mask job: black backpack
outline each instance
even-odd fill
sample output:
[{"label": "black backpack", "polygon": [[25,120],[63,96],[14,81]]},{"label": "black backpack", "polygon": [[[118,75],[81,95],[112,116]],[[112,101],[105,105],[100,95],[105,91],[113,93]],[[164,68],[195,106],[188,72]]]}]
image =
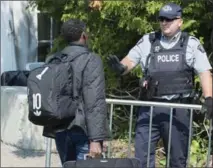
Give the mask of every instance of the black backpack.
[{"label": "black backpack", "polygon": [[74,118],[79,102],[79,94],[76,88],[75,75],[73,67],[73,61],[75,58],[88,52],[75,53],[75,55],[70,55],[71,53],[68,47],[61,52],[57,53],[43,65],[31,71],[28,78],[27,85],[28,89],[28,93],[29,113],[28,118],[33,124],[43,126],[55,126],[63,124],[68,122]]}]

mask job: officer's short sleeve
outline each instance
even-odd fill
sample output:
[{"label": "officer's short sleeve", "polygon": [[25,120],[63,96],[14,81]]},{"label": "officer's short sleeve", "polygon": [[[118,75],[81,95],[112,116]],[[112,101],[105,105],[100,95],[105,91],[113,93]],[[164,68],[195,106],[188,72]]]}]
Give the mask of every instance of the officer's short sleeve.
[{"label": "officer's short sleeve", "polygon": [[192,50],[194,58],[194,62],[193,67],[198,74],[206,71],[212,69],[212,68],[209,61],[205,50],[200,42],[197,38],[190,36],[189,43],[189,44],[192,48]]},{"label": "officer's short sleeve", "polygon": [[143,36],[137,43],[129,52],[128,55],[129,59],[135,63],[136,66],[138,64],[141,63],[142,67],[150,51],[151,45],[149,39],[149,35],[147,34]]}]

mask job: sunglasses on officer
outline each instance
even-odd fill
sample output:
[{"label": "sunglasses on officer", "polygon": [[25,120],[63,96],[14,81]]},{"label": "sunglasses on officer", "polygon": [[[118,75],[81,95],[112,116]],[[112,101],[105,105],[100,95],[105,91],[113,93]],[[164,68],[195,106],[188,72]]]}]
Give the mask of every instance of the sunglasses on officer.
[{"label": "sunglasses on officer", "polygon": [[180,18],[175,18],[171,19],[164,17],[160,17],[157,19],[161,22],[165,22],[163,21],[167,22],[171,22]]}]

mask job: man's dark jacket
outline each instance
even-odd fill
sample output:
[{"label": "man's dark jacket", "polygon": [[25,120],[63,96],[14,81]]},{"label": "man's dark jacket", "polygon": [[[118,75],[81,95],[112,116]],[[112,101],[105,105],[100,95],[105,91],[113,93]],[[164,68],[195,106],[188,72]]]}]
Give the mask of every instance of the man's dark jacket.
[{"label": "man's dark jacket", "polygon": [[93,53],[89,51],[87,47],[82,45],[76,44],[72,44],[64,49],[68,49],[70,52],[69,56],[77,55],[82,54],[75,58],[73,64],[74,65],[73,70],[74,68],[77,83],[76,87],[77,90],[82,92],[82,97],[81,95],[82,100],[80,101],[79,108],[76,112],[75,118],[68,124],[61,125],[61,126],[56,128],[44,127],[43,136],[54,138],[55,131],[56,132],[64,131],[67,127],[68,130],[76,126],[81,127],[85,132],[90,140],[104,140],[109,138],[109,133],[107,115],[107,108],[105,98],[105,81],[102,61],[100,57]]}]

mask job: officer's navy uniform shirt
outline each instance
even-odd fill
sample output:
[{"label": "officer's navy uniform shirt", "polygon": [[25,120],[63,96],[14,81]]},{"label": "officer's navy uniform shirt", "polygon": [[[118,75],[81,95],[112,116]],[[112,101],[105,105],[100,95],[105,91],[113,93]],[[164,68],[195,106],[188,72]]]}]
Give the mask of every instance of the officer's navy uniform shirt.
[{"label": "officer's navy uniform shirt", "polygon": [[[194,68],[196,74],[198,74],[206,71],[212,69],[211,65],[210,64],[206,53],[199,41],[198,39],[192,36],[189,36],[189,38],[186,50],[186,62],[190,67]],[[147,58],[150,53],[151,48],[151,44],[149,38],[149,34],[145,34],[138,42],[129,52],[128,54],[128,58],[135,63],[135,66],[139,64],[140,64],[143,72],[145,64]],[[178,32],[175,36],[168,40],[165,36],[161,35],[160,43],[165,49],[169,49],[175,46],[178,41],[179,41],[181,34],[181,32]],[[179,95],[171,95],[167,96],[159,97],[162,98],[169,99],[178,98]],[[186,94],[182,96],[185,97],[190,96]]]}]

